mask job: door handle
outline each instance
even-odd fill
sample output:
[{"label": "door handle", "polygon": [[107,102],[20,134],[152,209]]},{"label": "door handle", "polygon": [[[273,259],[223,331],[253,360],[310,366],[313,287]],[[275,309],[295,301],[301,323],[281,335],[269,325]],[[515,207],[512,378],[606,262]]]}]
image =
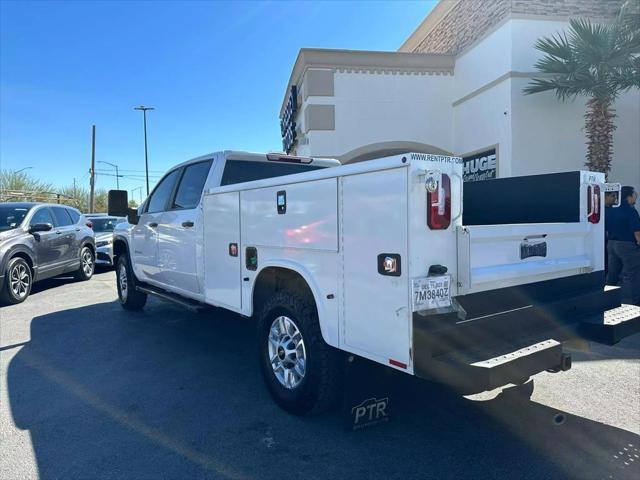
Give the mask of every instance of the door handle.
[{"label": "door handle", "polygon": [[57,234],[55,235],[60,235],[62,232],[58,230],[59,231],[54,232]]},{"label": "door handle", "polygon": [[156,228],[158,225],[158,223],[152,222],[153,223],[149,223],[148,226],[152,228]]},{"label": "door handle", "polygon": [[75,228],[76,233],[78,231],[80,231],[80,228]]},{"label": "door handle", "polygon": [[182,226],[186,228],[189,228],[194,226],[194,222],[192,221],[184,221],[186,222],[182,222]]}]

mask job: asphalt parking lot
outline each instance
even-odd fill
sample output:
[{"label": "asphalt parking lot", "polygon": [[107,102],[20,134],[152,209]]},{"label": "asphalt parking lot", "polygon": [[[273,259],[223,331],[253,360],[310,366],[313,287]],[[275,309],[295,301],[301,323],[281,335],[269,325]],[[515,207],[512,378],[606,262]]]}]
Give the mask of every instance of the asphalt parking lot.
[{"label": "asphalt parking lot", "polygon": [[260,379],[254,351],[253,322],[218,310],[200,315],[152,299],[143,313],[127,313],[117,304],[113,272],[107,270],[84,284],[58,278],[37,286],[25,304],[0,308],[0,437],[1,441],[0,474],[1,479],[52,478],[76,479],[291,478],[521,478],[640,479],[640,335],[628,338],[614,347],[590,346],[590,350],[573,351],[574,369],[564,374],[542,373],[535,378],[532,395],[529,385],[465,399],[427,383],[405,378],[394,397],[394,414],[391,423],[357,431],[346,431],[339,411],[308,419],[289,416],[274,405]]}]

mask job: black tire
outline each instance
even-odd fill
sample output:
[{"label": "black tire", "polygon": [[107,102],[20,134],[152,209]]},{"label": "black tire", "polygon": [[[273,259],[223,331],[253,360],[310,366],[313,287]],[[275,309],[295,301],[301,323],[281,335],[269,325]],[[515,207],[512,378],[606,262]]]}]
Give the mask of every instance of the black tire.
[{"label": "black tire", "polygon": [[[4,304],[16,304],[24,302],[30,293],[33,282],[33,274],[27,262],[22,257],[15,257],[9,260],[5,273],[4,281],[0,295],[0,301]],[[19,284],[14,283],[17,280],[22,280]]]},{"label": "black tire", "polygon": [[[275,294],[265,302],[258,320],[258,348],[261,371],[267,387],[275,402],[287,412],[297,415],[312,415],[321,413],[336,405],[341,390],[342,372],[339,351],[326,344],[322,337],[315,305],[310,301],[292,292],[282,291]],[[302,337],[305,354],[305,373],[294,388],[287,388],[277,377],[269,356],[269,347],[272,324],[282,315],[292,320]],[[285,371],[281,367],[280,372]]]},{"label": "black tire", "polygon": [[74,273],[74,278],[79,281],[87,281],[91,279],[95,270],[95,255],[93,251],[89,246],[86,245],[81,248],[80,253],[80,265],[78,269]]},{"label": "black tire", "polygon": [[147,299],[147,294],[141,292],[136,289],[137,281],[130,265],[126,254],[122,254],[117,259],[115,272],[118,295],[119,300],[122,307],[127,310],[140,310],[145,306]]}]

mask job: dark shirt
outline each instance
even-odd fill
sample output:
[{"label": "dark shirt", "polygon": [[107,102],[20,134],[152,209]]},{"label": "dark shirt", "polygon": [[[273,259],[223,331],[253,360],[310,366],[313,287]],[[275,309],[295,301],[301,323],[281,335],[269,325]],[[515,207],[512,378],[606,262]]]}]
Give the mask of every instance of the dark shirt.
[{"label": "dark shirt", "polygon": [[640,217],[636,209],[630,204],[623,202],[618,208],[607,207],[605,210],[605,227],[607,234],[608,240],[626,241],[636,243],[637,241],[633,232],[640,232]]}]

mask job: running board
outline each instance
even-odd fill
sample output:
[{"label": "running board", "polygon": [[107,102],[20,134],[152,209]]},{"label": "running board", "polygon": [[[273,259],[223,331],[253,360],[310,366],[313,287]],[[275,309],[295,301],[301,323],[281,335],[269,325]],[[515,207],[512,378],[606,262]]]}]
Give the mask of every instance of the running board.
[{"label": "running board", "polygon": [[580,328],[583,337],[589,340],[610,345],[614,345],[624,338],[633,334],[640,332],[640,307],[632,305],[624,304],[622,306],[608,310],[602,314],[585,318],[581,320]]},{"label": "running board", "polygon": [[206,309],[207,305],[201,303],[191,299],[182,296],[147,284],[136,285],[136,291],[157,297],[163,300],[177,304],[193,312],[200,312]]}]

